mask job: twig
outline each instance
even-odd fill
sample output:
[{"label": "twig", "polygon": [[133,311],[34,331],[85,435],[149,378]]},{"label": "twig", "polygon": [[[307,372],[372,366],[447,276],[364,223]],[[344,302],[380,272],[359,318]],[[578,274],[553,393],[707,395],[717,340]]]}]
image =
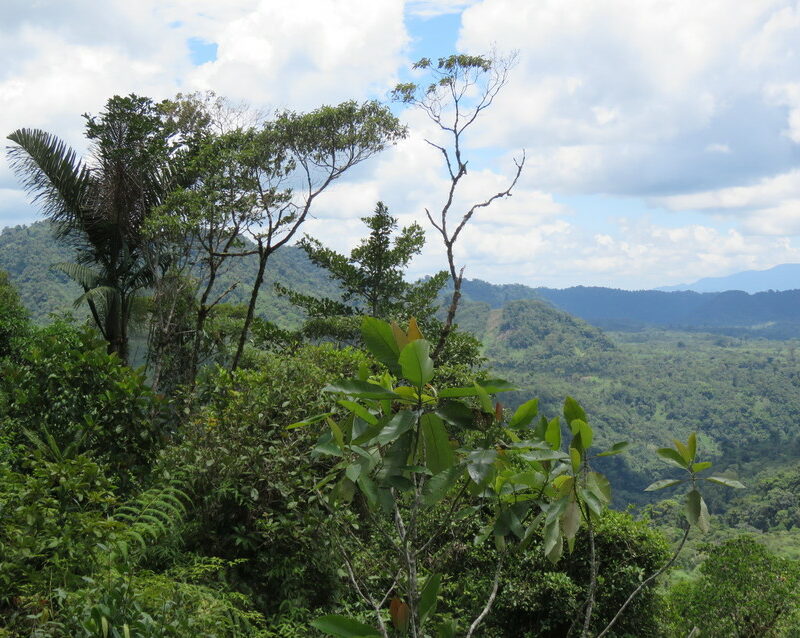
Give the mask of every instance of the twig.
[{"label": "twig", "polygon": [[502,556],[498,561],[495,573],[492,589],[489,597],[483,609],[477,618],[472,623],[465,637],[466,638],[472,638],[475,631],[489,613],[496,597],[499,586],[500,578],[502,567]]},{"label": "twig", "polygon": [[646,579],[633,591],[625,602],[620,608],[610,622],[596,638],[603,638],[610,630],[620,617],[624,611],[636,596],[640,593],[642,589],[672,566],[680,553],[688,537],[691,527],[687,525],[685,532],[681,541],[670,560],[661,568]]}]

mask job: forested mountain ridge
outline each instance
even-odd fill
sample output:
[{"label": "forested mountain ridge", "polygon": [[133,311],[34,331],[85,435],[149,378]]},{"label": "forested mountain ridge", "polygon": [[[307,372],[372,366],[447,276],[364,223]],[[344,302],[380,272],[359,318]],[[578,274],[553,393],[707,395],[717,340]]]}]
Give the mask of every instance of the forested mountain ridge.
[{"label": "forested mountain ridge", "polygon": [[[0,233],[0,269],[9,273],[10,280],[19,292],[21,300],[37,323],[46,321],[50,313],[69,312],[84,316],[86,308],[73,309],[73,302],[82,294],[79,286],[51,266],[60,263],[69,263],[75,260],[75,251],[66,243],[54,240],[52,229],[47,222],[37,222],[32,224],[5,228]],[[304,293],[334,294],[337,288],[323,270],[312,264],[304,252],[293,246],[287,246],[270,257],[257,310],[260,315],[287,327],[295,326],[300,320],[300,312],[284,298],[275,293],[274,283],[278,282]],[[220,273],[215,291],[219,294],[239,282],[224,299],[226,303],[241,304],[246,302],[257,265],[255,255],[230,260],[224,271]]]},{"label": "forested mountain ridge", "polygon": [[[611,461],[627,499],[640,500],[650,472],[659,465],[647,446],[669,443],[662,432],[684,436],[694,430],[699,431],[705,451],[732,465],[757,457],[752,449],[793,440],[794,425],[800,418],[800,367],[793,344],[777,341],[754,341],[707,334],[669,331],[608,333],[556,306],[556,301],[601,315],[608,300],[618,300],[617,308],[651,320],[680,306],[694,307],[695,316],[704,316],[701,307],[729,308],[728,317],[745,321],[750,306],[772,306],[787,313],[800,292],[750,294],[742,293],[719,294],[639,292],[577,287],[560,291],[516,285],[495,285],[475,279],[464,283],[465,298],[456,317],[460,327],[482,340],[488,364],[497,375],[515,382],[523,391],[503,398],[512,404],[533,393],[554,414],[565,394],[572,394],[586,405],[597,425],[601,441],[628,439],[634,443],[631,453]],[[49,312],[72,310],[72,301],[80,294],[76,285],[48,266],[72,259],[69,247],[53,241],[45,222],[4,230],[0,237],[0,269],[7,270],[36,321],[45,321]],[[259,307],[261,316],[290,327],[301,320],[300,311],[274,292],[273,281],[314,294],[337,290],[324,271],[312,264],[302,250],[288,246],[271,257]],[[219,287],[222,291],[238,280],[244,282],[225,299],[231,303],[243,303],[254,264],[238,259],[220,279]],[[640,300],[656,301],[642,306]],[[708,310],[709,322],[716,315]]]},{"label": "forested mountain ridge", "polygon": [[[520,284],[493,284],[477,279],[463,281],[464,300],[487,303],[494,310],[514,300],[539,299],[601,328],[628,331],[656,327],[723,334],[734,336],[784,339],[800,337],[800,290],[772,291],[749,294],[744,292],[700,293],[688,291],[666,292],[653,290],[631,291],[610,288],[577,286],[564,289],[535,288]],[[0,269],[7,271],[34,319],[42,322],[50,312],[72,311],[72,301],[80,295],[80,288],[60,273],[51,269],[52,264],[72,261],[75,255],[69,246],[54,240],[46,222],[38,222],[27,226],[7,227],[0,234]],[[258,308],[259,315],[288,327],[296,324],[300,318],[299,311],[276,293],[273,285],[276,281],[306,294],[329,295],[336,293],[336,288],[324,271],[312,264],[304,251],[288,245],[270,258]],[[221,292],[237,281],[243,282],[224,299],[229,303],[244,303],[255,266],[253,256],[231,261],[217,286]]]},{"label": "forested mountain ridge", "polygon": [[749,336],[782,339],[800,337],[800,290],[770,291],[751,294],[736,290],[716,293],[700,293],[688,291],[667,292],[652,290],[632,291],[599,287],[576,286],[564,289],[534,288],[518,284],[496,285],[479,280],[466,280],[463,285],[465,298],[488,303],[494,308],[510,301],[524,299],[540,299],[550,302],[556,307],[600,327],[613,330],[638,330],[649,327],[661,327],[683,330],[710,332],[735,336]]}]

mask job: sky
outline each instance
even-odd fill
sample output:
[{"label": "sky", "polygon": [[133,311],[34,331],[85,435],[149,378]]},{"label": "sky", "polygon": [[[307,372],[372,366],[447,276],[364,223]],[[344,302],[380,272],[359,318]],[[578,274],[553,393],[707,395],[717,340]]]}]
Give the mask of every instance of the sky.
[{"label": "sky", "polygon": [[[40,128],[58,135],[83,154],[83,113],[98,113],[111,95],[135,93],[162,100],[179,92],[210,91],[268,112],[283,109],[305,110],[350,99],[387,101],[395,83],[416,79],[411,62],[456,53],[518,53],[507,84],[463,140],[470,170],[456,204],[463,207],[505,188],[524,149],[527,160],[513,196],[475,214],[458,244],[455,256],[469,278],[541,286],[598,285],[638,290],[800,261],[800,1],[771,0],[543,0],[113,0],[1,0],[0,5],[0,130],[5,135],[20,127]],[[365,232],[360,220],[382,199],[404,225],[416,220],[429,230],[423,210],[441,208],[448,186],[441,155],[424,141],[437,135],[421,110],[394,105],[394,111],[409,128],[409,137],[341,180],[320,198],[303,230],[342,252],[351,249]],[[0,227],[30,223],[40,218],[3,157],[0,161]],[[445,267],[441,241],[431,230],[424,252],[411,264],[412,277]]]}]

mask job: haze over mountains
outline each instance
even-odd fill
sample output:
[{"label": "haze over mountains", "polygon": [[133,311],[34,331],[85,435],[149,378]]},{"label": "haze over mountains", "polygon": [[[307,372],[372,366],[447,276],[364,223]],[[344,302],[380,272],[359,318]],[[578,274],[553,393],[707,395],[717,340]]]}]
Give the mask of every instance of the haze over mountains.
[{"label": "haze over mountains", "polygon": [[667,292],[674,291],[719,292],[734,290],[754,293],[772,290],[780,291],[800,288],[800,264],[781,264],[766,270],[751,270],[734,273],[728,276],[703,278],[690,284],[679,284],[672,286],[660,287],[656,290]]}]

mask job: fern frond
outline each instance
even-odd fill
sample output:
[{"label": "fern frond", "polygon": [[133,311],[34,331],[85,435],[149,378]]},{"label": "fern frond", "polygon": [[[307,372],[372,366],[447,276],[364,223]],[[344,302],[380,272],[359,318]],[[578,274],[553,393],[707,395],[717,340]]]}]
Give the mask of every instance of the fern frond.
[{"label": "fern frond", "polygon": [[187,513],[187,505],[190,501],[179,480],[174,479],[168,482],[145,491],[134,500],[119,507],[113,517],[127,526],[126,534],[144,550],[148,544],[155,543],[164,536],[175,534],[183,523]]}]

